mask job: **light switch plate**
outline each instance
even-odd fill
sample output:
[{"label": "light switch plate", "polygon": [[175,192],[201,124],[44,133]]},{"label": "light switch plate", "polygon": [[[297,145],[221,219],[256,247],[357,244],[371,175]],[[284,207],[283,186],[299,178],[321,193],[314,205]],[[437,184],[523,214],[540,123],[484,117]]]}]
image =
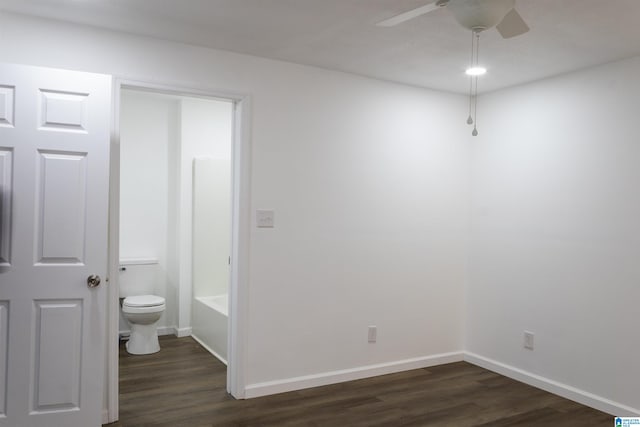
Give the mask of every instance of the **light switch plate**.
[{"label": "light switch plate", "polygon": [[274,210],[260,209],[256,209],[256,226],[260,228],[274,228]]},{"label": "light switch plate", "polygon": [[524,348],[531,350],[534,350],[534,333],[529,331],[524,331]]}]

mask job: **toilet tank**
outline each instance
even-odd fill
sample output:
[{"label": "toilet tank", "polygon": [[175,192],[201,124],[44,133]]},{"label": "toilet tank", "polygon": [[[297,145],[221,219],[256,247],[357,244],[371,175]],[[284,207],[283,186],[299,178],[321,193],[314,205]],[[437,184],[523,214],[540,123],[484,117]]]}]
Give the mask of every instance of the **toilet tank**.
[{"label": "toilet tank", "polygon": [[120,299],[131,296],[154,294],[160,277],[160,265],[157,259],[150,258],[120,259],[119,280]]}]

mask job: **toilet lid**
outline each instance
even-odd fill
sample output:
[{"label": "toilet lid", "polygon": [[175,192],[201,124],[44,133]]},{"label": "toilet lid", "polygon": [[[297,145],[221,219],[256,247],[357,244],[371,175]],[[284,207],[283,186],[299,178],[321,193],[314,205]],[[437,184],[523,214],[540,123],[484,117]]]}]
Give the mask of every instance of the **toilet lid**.
[{"label": "toilet lid", "polygon": [[161,305],[165,303],[165,299],[161,297],[153,295],[143,295],[141,296],[134,296],[126,297],[124,301],[123,300],[123,305],[126,305],[130,307],[146,307],[157,306]]}]

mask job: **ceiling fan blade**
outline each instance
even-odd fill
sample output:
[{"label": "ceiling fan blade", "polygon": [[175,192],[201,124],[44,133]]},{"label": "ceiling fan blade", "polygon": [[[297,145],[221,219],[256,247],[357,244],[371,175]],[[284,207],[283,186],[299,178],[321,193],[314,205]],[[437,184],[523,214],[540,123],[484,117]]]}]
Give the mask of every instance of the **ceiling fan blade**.
[{"label": "ceiling fan blade", "polygon": [[501,35],[504,39],[515,37],[525,33],[529,31],[529,28],[518,12],[514,8],[509,11],[502,20],[496,27],[496,28]]},{"label": "ceiling fan blade", "polygon": [[414,18],[433,11],[440,8],[442,5],[438,2],[434,1],[434,2],[403,13],[397,15],[385,20],[381,21],[376,24],[377,26],[388,27],[394,26]]}]

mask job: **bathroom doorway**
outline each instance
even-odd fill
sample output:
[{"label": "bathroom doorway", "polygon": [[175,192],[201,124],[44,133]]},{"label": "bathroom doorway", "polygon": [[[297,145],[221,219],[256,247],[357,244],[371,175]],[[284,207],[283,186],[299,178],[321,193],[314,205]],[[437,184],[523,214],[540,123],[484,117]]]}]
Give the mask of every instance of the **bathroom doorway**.
[{"label": "bathroom doorway", "polygon": [[110,273],[116,307],[110,310],[110,354],[108,370],[108,419],[113,420],[117,417],[118,343],[121,337],[126,337],[130,323],[121,314],[119,295],[149,294],[164,298],[166,307],[156,325],[158,335],[191,336],[214,356],[227,365],[227,391],[237,398],[245,397],[242,379],[242,325],[238,312],[242,311],[241,285],[247,265],[248,207],[248,139],[241,122],[246,122],[247,98],[119,82],[116,88],[116,117],[112,163],[112,202],[110,242]]}]

